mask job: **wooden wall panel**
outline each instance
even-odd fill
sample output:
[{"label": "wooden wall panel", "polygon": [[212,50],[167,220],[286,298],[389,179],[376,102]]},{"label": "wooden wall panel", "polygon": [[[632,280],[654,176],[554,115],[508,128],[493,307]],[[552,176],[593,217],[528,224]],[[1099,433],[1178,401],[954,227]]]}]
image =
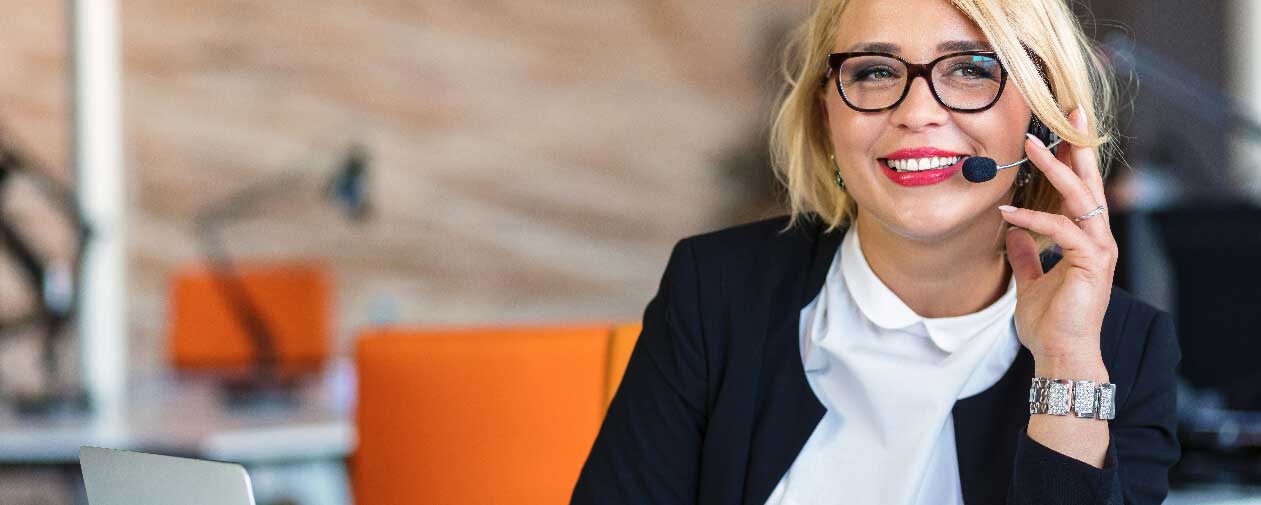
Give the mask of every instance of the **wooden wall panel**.
[{"label": "wooden wall panel", "polygon": [[[807,9],[809,2],[529,1],[478,2],[359,0],[124,0],[122,10],[126,160],[128,170],[131,360],[140,374],[161,366],[168,279],[173,268],[199,257],[192,221],[199,208],[264,178],[301,166],[311,173],[306,187],[229,230],[233,253],[253,258],[324,257],[334,266],[339,295],[336,322],[340,349],[347,349],[351,328],[373,321],[458,322],[637,319],[656,288],[671,245],[686,235],[775,213],[756,154],[767,113],[767,43]],[[67,151],[64,20],[59,3],[3,1],[0,42],[9,63],[0,68],[0,117],[38,152],[64,170]],[[316,197],[318,176],[331,168],[347,141],[363,141],[373,155],[375,217],[361,226],[351,225]]]}]

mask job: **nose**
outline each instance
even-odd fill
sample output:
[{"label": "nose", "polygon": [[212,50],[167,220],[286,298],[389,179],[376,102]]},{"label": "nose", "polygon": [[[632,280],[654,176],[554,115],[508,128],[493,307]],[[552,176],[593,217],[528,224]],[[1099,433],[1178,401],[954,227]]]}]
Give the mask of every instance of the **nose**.
[{"label": "nose", "polygon": [[926,78],[922,76],[917,76],[912,81],[906,97],[892,112],[889,117],[894,126],[906,128],[912,131],[916,131],[935,126],[939,126],[948,120],[949,112],[937,101],[933,95]]}]

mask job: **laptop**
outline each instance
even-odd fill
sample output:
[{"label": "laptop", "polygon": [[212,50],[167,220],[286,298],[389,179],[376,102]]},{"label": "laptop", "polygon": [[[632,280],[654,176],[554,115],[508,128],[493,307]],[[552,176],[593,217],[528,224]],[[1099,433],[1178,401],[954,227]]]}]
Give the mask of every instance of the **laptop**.
[{"label": "laptop", "polygon": [[89,505],[255,505],[249,476],[243,467],[237,464],[217,462],[84,446],[80,451],[80,461]]}]

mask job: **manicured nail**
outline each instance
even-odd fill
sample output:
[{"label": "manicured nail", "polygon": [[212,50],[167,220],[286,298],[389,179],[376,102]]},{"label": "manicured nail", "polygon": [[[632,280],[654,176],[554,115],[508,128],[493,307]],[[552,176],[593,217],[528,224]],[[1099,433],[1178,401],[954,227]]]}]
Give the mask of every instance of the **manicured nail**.
[{"label": "manicured nail", "polygon": [[997,207],[1001,211],[1007,213],[1011,213],[1017,211],[1016,207],[1008,205],[1001,205]]},{"label": "manicured nail", "polygon": [[1038,138],[1031,133],[1026,133],[1027,137],[1033,141],[1037,146],[1043,149],[1047,149],[1046,148],[1045,144]]}]

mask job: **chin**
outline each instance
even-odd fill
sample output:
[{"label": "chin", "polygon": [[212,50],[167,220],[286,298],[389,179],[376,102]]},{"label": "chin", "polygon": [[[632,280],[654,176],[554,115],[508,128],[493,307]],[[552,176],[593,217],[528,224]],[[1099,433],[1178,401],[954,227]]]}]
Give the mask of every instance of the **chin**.
[{"label": "chin", "polygon": [[906,209],[896,214],[895,220],[891,224],[891,229],[897,234],[910,239],[927,242],[943,240],[961,233],[970,225],[975,223],[981,216],[969,214],[962,209],[943,212],[940,207],[932,208]]}]

